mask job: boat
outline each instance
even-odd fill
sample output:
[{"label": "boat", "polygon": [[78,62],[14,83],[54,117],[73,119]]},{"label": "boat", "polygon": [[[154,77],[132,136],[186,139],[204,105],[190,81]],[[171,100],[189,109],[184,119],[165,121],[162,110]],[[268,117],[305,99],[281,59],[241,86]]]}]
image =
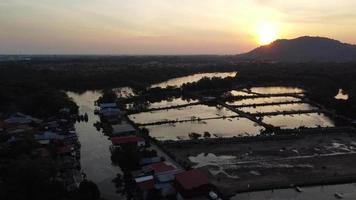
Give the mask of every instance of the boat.
[{"label": "boat", "polygon": [[343,199],[343,197],[344,199],[343,194],[339,193],[335,193],[334,196],[338,199]]},{"label": "boat", "polygon": [[84,121],[88,122],[88,114],[86,112],[84,115]]},{"label": "boat", "polygon": [[302,192],[302,189],[300,187],[296,186],[295,189],[297,192]]}]

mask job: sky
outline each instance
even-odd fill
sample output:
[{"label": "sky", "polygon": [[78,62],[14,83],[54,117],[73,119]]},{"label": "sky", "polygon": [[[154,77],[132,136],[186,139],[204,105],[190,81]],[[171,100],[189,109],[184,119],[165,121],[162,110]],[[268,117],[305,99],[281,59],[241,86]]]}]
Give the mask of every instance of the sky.
[{"label": "sky", "polygon": [[305,35],[329,37],[348,43],[356,44],[356,0],[211,0],[0,0],[0,54],[136,54],[150,55],[161,54],[233,54],[245,52],[278,38],[290,39]]}]

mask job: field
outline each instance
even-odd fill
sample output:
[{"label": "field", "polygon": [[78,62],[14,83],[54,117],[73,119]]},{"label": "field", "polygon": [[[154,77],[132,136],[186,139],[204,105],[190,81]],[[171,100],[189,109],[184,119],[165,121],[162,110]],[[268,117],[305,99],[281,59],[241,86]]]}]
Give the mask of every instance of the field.
[{"label": "field", "polygon": [[232,195],[239,192],[296,186],[345,182],[356,180],[356,175],[355,171],[356,163],[356,135],[339,132],[326,135],[312,135],[303,137],[299,139],[287,140],[277,140],[230,143],[221,144],[217,143],[213,144],[209,143],[185,144],[179,143],[166,145],[165,148],[175,156],[178,161],[192,167],[201,169],[210,177],[211,181],[219,187],[225,194]]}]

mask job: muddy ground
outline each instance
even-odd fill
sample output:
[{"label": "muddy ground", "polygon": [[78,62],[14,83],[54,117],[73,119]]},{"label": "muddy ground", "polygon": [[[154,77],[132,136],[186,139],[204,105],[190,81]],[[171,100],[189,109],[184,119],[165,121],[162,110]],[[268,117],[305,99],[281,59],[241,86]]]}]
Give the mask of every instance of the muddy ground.
[{"label": "muddy ground", "polygon": [[289,140],[249,142],[229,144],[174,144],[166,145],[165,148],[175,156],[177,161],[185,165],[200,169],[208,175],[212,183],[219,187],[222,192],[226,195],[232,195],[239,192],[277,188],[310,185],[336,183],[356,181],[356,135],[343,133],[334,134],[307,136],[300,139]]}]

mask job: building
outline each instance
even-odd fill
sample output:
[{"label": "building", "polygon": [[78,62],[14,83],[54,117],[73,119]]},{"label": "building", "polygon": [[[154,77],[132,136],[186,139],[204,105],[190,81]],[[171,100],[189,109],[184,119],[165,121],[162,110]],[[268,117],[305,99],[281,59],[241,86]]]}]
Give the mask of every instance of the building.
[{"label": "building", "polygon": [[133,144],[138,146],[139,147],[145,147],[146,145],[145,139],[141,137],[133,135],[129,135],[131,136],[114,137],[111,138],[112,143],[115,147],[117,145],[119,146],[124,145],[128,145]]},{"label": "building", "polygon": [[111,134],[114,136],[122,136],[133,135],[137,133],[137,130],[130,124],[126,123],[122,123],[120,124],[112,125],[112,130]]},{"label": "building", "polygon": [[162,161],[161,157],[155,156],[156,157],[151,157],[141,158],[139,164],[142,166],[148,165],[161,162]]},{"label": "building", "polygon": [[179,200],[186,200],[201,199],[205,199],[205,197],[209,196],[209,192],[211,192],[213,188],[208,179],[204,174],[199,171],[195,169],[193,170],[186,171],[176,175],[175,178],[174,183],[174,187],[177,193],[176,195],[176,199]]},{"label": "building", "polygon": [[162,196],[174,195],[175,193],[175,189],[172,184],[175,178],[175,175],[181,173],[182,171],[181,169],[177,169],[173,164],[167,161],[163,162],[156,163],[143,167],[144,170],[150,172],[154,175],[155,181],[155,189],[159,191]]},{"label": "building", "polygon": [[58,134],[53,132],[47,131],[41,134],[35,134],[34,136],[36,141],[37,139],[37,141],[44,140],[63,140],[64,138],[64,136]]},{"label": "building", "polygon": [[31,116],[20,113],[17,113],[13,115],[5,120],[4,121],[9,124],[27,124],[34,123],[38,124],[42,122],[42,120],[35,118],[34,118]]},{"label": "building", "polygon": [[98,112],[100,116],[101,120],[111,123],[116,123],[121,122],[122,113],[120,109],[118,107],[116,103],[103,103],[99,105],[100,110]]},{"label": "building", "polygon": [[102,103],[100,104],[99,105],[100,109],[111,108],[117,108],[117,104],[115,103]]},{"label": "building", "polygon": [[155,191],[155,181],[153,176],[151,175],[147,175],[149,176],[143,176],[135,178],[135,182],[142,195],[143,199],[148,199],[149,193]]}]

